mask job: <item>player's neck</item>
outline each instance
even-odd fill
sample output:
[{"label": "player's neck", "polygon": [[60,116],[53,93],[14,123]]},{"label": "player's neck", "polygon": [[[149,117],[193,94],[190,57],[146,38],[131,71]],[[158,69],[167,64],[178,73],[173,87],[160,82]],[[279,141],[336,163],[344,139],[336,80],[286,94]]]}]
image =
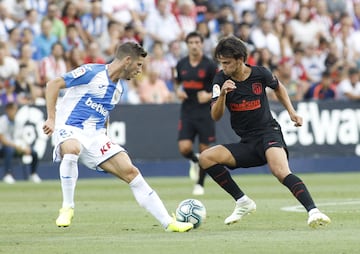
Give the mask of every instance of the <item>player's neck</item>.
[{"label": "player's neck", "polygon": [[247,79],[250,76],[251,72],[251,68],[248,66],[244,64],[239,67],[238,71],[233,74],[232,77],[234,79],[238,81],[243,81]]},{"label": "player's neck", "polygon": [[192,66],[197,66],[200,62],[203,56],[202,54],[197,54],[199,55],[189,55],[189,61]]}]

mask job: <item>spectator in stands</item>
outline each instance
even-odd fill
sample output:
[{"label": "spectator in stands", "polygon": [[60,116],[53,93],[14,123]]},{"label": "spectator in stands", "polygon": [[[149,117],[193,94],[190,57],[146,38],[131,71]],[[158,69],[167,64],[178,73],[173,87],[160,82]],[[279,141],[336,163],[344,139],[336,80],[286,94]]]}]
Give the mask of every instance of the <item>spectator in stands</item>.
[{"label": "spectator in stands", "polygon": [[294,50],[296,46],[294,44],[293,34],[292,27],[289,23],[285,22],[283,25],[279,40],[280,46],[280,52],[281,57],[294,57]]},{"label": "spectator in stands", "polygon": [[164,80],[160,79],[160,74],[161,70],[158,69],[151,65],[147,67],[147,75],[139,83],[138,92],[142,103],[149,104],[161,104],[168,103],[173,101],[172,95],[169,90]]},{"label": "spectator in stands", "polygon": [[331,39],[331,31],[333,27],[334,23],[334,21],[331,16],[331,13],[329,13],[327,0],[317,0],[315,6],[313,10],[314,13],[312,15],[315,22],[320,24],[320,25],[323,30],[322,36],[323,35],[329,42]]},{"label": "spectator in stands", "polygon": [[16,95],[17,99],[17,103],[20,105],[25,105],[32,104],[35,102],[36,98],[36,92],[35,79],[33,79],[32,73],[30,73],[28,66],[25,64],[20,64],[19,68],[20,67],[18,75],[14,79],[10,81],[12,85],[14,88],[14,92]]},{"label": "spectator in stands", "polygon": [[360,85],[359,70],[355,67],[351,67],[353,68],[349,68],[348,73],[348,77],[347,77],[340,82],[337,86],[337,99],[340,100],[360,100]]},{"label": "spectator in stands", "polygon": [[[256,50],[255,44],[254,43],[251,38],[251,26],[249,23],[243,22],[239,24],[238,23],[235,35],[244,42],[249,52],[252,52]],[[215,48],[214,46],[213,49]]]},{"label": "spectator in stands", "polygon": [[280,49],[280,43],[279,39],[274,33],[272,29],[272,24],[271,20],[267,19],[263,19],[260,24],[259,28],[254,28],[251,33],[251,39],[254,43],[256,47],[257,48],[261,49],[262,48],[268,48],[273,56],[274,57],[279,59],[280,57],[281,50]]},{"label": "spectator in stands", "polygon": [[172,80],[174,80],[174,78],[176,75],[176,65],[179,60],[184,56],[185,52],[183,51],[186,51],[182,49],[182,42],[178,40],[175,40],[169,44],[169,49],[167,53],[165,54],[165,58],[170,65],[171,69],[172,76]]},{"label": "spectator in stands", "polygon": [[322,54],[322,52],[318,50],[318,45],[319,47],[318,41],[313,40],[313,43],[309,44],[306,48],[305,46],[301,44],[300,47],[305,50],[301,60],[307,74],[308,78],[311,84],[312,83],[318,82],[321,80],[321,76],[322,74],[325,70],[325,63],[326,55]]},{"label": "spectator in stands", "polygon": [[74,47],[68,52],[66,60],[66,67],[67,71],[73,70],[83,64],[84,64],[84,51],[76,47]]},{"label": "spectator in stands", "polygon": [[[34,35],[31,29],[29,28],[24,28],[22,31],[21,43],[21,47],[26,44],[30,45],[31,51],[31,59],[35,60],[36,58],[37,50],[37,46],[35,43],[34,39]],[[21,55],[21,52],[20,53]]]},{"label": "spectator in stands", "polygon": [[100,38],[102,35],[105,30],[106,32],[108,20],[107,16],[103,13],[102,9],[102,5],[101,1],[97,0],[95,0],[91,2],[91,9],[89,13],[84,13],[80,18],[82,27],[85,33],[85,35],[87,39],[84,39],[85,42],[88,42],[96,40],[96,38]]},{"label": "spectator in stands", "polygon": [[70,1],[66,1],[62,9],[61,18],[61,19],[65,26],[67,31],[69,25],[73,25],[76,29],[79,36],[80,36],[81,40],[87,43],[87,38],[81,24],[80,17],[81,10],[78,9],[78,7],[75,2]]},{"label": "spectator in stands", "polygon": [[17,26],[15,26],[15,27],[9,30],[8,33],[9,34],[7,42],[7,47],[10,55],[16,59],[19,58],[20,54],[21,36],[21,31],[19,27]]},{"label": "spectator in stands", "polygon": [[150,66],[158,70],[161,70],[159,78],[163,80],[166,84],[169,90],[173,93],[174,91],[174,87],[172,77],[172,69],[171,64],[170,64],[165,56],[164,47],[162,42],[156,41],[153,46],[152,53],[150,57],[149,58]]},{"label": "spectator in stands", "polygon": [[87,63],[92,63],[105,64],[106,62],[104,58],[102,57],[99,45],[98,44],[96,41],[93,41],[88,44],[88,45],[85,52],[84,61],[85,65]]},{"label": "spectator in stands", "polygon": [[326,34],[324,34],[324,28],[321,23],[316,22],[312,19],[310,11],[308,6],[302,5],[296,17],[290,20],[291,27],[292,27],[294,43],[296,44],[299,43],[305,48],[311,45],[320,38],[320,36],[326,37]]},{"label": "spectator in stands", "polygon": [[8,103],[5,107],[5,114],[0,117],[0,154],[4,159],[4,174],[3,181],[8,184],[13,184],[16,182],[12,174],[13,166],[13,161],[16,156],[23,155],[27,155],[31,156],[30,164],[31,168],[31,172],[29,180],[40,184],[41,180],[37,173],[38,157],[36,151],[22,140],[17,140],[15,136],[15,132],[18,131],[15,119],[18,108],[17,103]]},{"label": "spectator in stands", "polygon": [[83,41],[75,24],[71,23],[72,24],[67,25],[66,30],[66,36],[62,42],[62,44],[66,53],[70,51],[72,48],[76,47],[82,50],[86,49],[85,48],[84,41]]},{"label": "spectator in stands", "polygon": [[0,87],[3,87],[2,93],[0,95],[0,105],[5,105],[9,103],[17,103],[17,95],[15,92],[15,88],[14,84],[9,81],[11,80],[0,80]]},{"label": "spectator in stands", "polygon": [[308,90],[312,82],[309,77],[306,69],[303,63],[304,51],[303,49],[299,47],[295,47],[293,50],[293,55],[291,63],[292,65],[292,71],[291,75],[293,80],[297,80],[301,85],[302,86],[304,91]]},{"label": "spectator in stands", "polygon": [[321,81],[313,85],[304,96],[305,99],[320,100],[335,99],[336,97],[336,86],[332,79],[330,70],[327,70],[323,72]]},{"label": "spectator in stands", "polygon": [[123,33],[120,40],[122,42],[120,43],[131,42],[140,43],[139,38],[138,40],[134,24],[132,23],[128,23],[124,28]]},{"label": "spectator in stands", "polygon": [[64,49],[62,44],[59,42],[55,42],[52,46],[50,55],[42,59],[40,63],[40,74],[42,90],[42,96],[44,96],[45,84],[50,80],[61,75],[67,71],[64,53]]},{"label": "spectator in stands", "polygon": [[235,32],[235,24],[233,22],[229,21],[223,21],[220,25],[220,32],[217,40],[219,40],[225,37],[233,36]]},{"label": "spectator in stands", "polygon": [[212,59],[213,57],[214,48],[215,48],[217,41],[217,37],[213,32],[212,34],[209,28],[209,24],[205,21],[201,21],[197,23],[197,26],[196,31],[197,31],[202,35],[204,39],[203,46],[204,50],[204,54],[208,57]]},{"label": "spectator in stands", "polygon": [[41,31],[40,35],[34,37],[34,46],[35,44],[37,50],[35,54],[35,60],[39,61],[40,60],[50,55],[52,46],[56,41],[57,43],[57,37],[51,33],[52,26],[52,22],[49,18],[45,17],[41,22]]},{"label": "spectator in stands", "polygon": [[10,79],[15,77],[18,74],[19,70],[19,65],[16,59],[8,55],[8,52],[7,47],[5,42],[0,41],[0,94],[7,92],[6,91],[5,86],[9,81]]},{"label": "spectator in stands", "polygon": [[133,23],[136,24],[142,23],[141,22],[138,15],[136,11],[136,7],[137,7],[136,1],[122,0],[115,0],[117,1],[109,0],[102,0],[102,10],[109,20],[113,20],[125,25],[131,22],[135,22]]},{"label": "spectator in stands", "polygon": [[174,15],[170,12],[169,7],[169,0],[158,0],[155,12],[149,14],[144,23],[146,34],[144,38],[144,48],[149,51],[154,47],[154,42],[157,41],[161,42],[166,49],[170,42],[179,39],[183,39],[184,35]]},{"label": "spectator in stands", "polygon": [[16,22],[12,19],[11,18],[7,9],[7,7],[5,3],[4,2],[0,2],[0,41],[7,41],[8,39],[8,31],[10,30],[16,26]]},{"label": "spectator in stands", "polygon": [[177,19],[181,29],[184,34],[188,34],[190,32],[194,31],[196,28],[196,19],[197,15],[195,7],[195,4],[193,0],[179,0],[177,3],[178,10]]},{"label": "spectator in stands", "polygon": [[55,35],[59,41],[63,40],[65,38],[66,34],[66,28],[64,22],[60,19],[61,15],[58,7],[55,3],[52,3],[50,2],[47,8],[47,13],[46,17],[51,21],[52,25],[51,30],[51,34]]},{"label": "spectator in stands", "polygon": [[341,57],[350,64],[356,62],[360,57],[360,47],[359,43],[360,37],[360,31],[356,31],[353,27],[353,23],[350,15],[344,14],[341,18],[340,24],[338,28],[339,29],[337,33],[334,32],[334,40],[336,44],[339,51]]},{"label": "spectator in stands", "polygon": [[276,58],[274,58],[272,54],[268,48],[261,48],[257,50],[259,54],[256,65],[262,66],[267,68],[271,71],[272,71],[277,67],[277,63]]},{"label": "spectator in stands", "polygon": [[307,91],[308,87],[303,87],[301,82],[298,81],[300,80],[294,80],[292,77],[292,60],[289,58],[282,58],[279,62],[278,66],[275,73],[276,73],[277,78],[281,81],[284,86],[285,87],[289,97],[293,102],[302,100],[305,92]]},{"label": "spectator in stands", "polygon": [[[27,72],[27,82],[31,83],[32,84],[36,87],[38,87],[34,90],[37,90],[39,85],[40,85],[41,81],[40,77],[39,64],[38,62],[32,59],[33,52],[33,48],[31,44],[27,43],[23,43],[21,47],[20,52],[20,57],[18,60],[19,65],[23,65],[24,66],[22,67],[27,69],[26,74]],[[36,95],[39,96],[38,92],[35,92]]]},{"label": "spectator in stands", "polygon": [[103,56],[106,62],[108,62],[112,60],[116,47],[124,33],[124,26],[118,22],[110,20],[107,25],[107,29],[101,36],[98,40],[99,45]]},{"label": "spectator in stands", "polygon": [[39,16],[36,10],[34,9],[30,9],[26,10],[26,17],[20,22],[19,26],[23,32],[24,29],[30,29],[33,35],[35,36],[40,35],[41,31],[41,26],[39,20]]},{"label": "spectator in stands", "polygon": [[46,0],[24,0],[25,9],[27,10],[31,9],[35,9],[37,11],[40,20],[44,17],[46,16],[48,3],[50,1]]}]

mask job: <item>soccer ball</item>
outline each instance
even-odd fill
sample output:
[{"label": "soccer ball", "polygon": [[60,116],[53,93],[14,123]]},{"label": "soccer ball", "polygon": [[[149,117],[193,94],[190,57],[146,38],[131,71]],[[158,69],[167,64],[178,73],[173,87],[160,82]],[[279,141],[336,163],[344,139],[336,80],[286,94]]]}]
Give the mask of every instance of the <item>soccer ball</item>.
[{"label": "soccer ball", "polygon": [[186,200],[181,201],[176,210],[176,219],[181,222],[189,222],[193,224],[195,229],[196,228],[197,228],[205,221],[206,217],[206,209],[205,207],[199,200],[195,199],[186,199]]}]

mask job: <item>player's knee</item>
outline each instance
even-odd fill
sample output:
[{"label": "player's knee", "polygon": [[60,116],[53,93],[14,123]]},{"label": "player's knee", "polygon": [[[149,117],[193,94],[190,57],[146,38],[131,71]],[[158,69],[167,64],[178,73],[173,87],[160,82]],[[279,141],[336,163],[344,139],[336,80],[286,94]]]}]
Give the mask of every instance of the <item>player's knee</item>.
[{"label": "player's knee", "polygon": [[201,153],[200,152],[199,159],[199,164],[201,168],[206,169],[214,164],[214,160],[213,162],[211,154],[209,151],[206,150]]}]

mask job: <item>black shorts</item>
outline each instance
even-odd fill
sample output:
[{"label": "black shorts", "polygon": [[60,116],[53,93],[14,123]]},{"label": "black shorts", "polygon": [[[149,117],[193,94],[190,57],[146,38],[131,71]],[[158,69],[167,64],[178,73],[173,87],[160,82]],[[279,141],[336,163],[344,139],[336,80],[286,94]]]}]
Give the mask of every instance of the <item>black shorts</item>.
[{"label": "black shorts", "polygon": [[183,118],[179,120],[178,131],[178,140],[191,140],[194,142],[196,135],[197,137],[198,135],[199,143],[208,145],[215,142],[215,123],[210,117],[208,118],[195,119]]},{"label": "black shorts", "polygon": [[283,147],[285,150],[288,157],[288,152],[287,147],[282,134],[281,130],[269,130],[269,131],[256,137],[243,140],[237,143],[226,144],[222,145],[227,148],[232,154],[236,161],[236,166],[229,169],[242,168],[246,168],[260,166],[265,165],[267,162],[265,155],[266,150],[271,147]]}]

